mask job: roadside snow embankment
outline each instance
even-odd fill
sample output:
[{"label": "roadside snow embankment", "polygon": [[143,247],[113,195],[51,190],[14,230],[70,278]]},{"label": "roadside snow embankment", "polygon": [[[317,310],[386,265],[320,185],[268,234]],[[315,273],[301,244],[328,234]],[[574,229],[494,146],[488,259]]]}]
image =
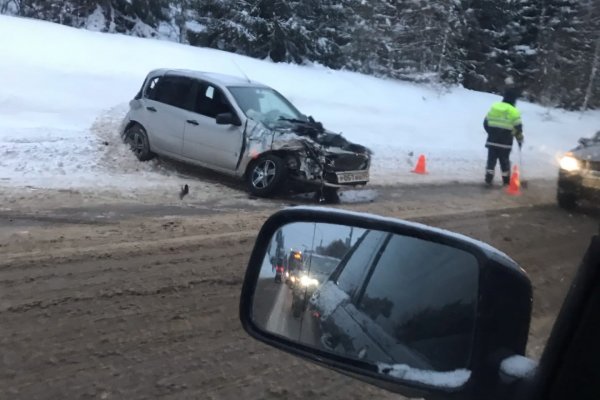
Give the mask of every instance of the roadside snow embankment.
[{"label": "roadside snow embankment", "polygon": [[[329,129],[344,133],[349,139],[371,147],[375,154],[371,172],[373,184],[462,181],[480,181],[483,175],[485,155],[482,119],[496,96],[456,88],[444,95],[420,86],[318,67],[306,67],[268,62],[214,50],[190,47],[168,42],[79,30],[41,21],[0,16],[0,66],[0,73],[3,79],[0,95],[0,185],[64,188],[114,188],[118,189],[172,187],[193,178],[182,176],[158,163],[138,164],[120,142],[117,129],[128,102],[137,91],[148,71],[160,67],[185,68],[239,75],[238,64],[251,79],[271,85],[284,94],[304,112],[323,122]],[[524,150],[525,173],[528,178],[556,176],[556,157],[576,144],[578,137],[590,135],[599,128],[600,112],[575,113],[545,109],[534,104],[521,103],[526,139]],[[429,175],[417,176],[409,172],[420,153],[427,155]]]}]

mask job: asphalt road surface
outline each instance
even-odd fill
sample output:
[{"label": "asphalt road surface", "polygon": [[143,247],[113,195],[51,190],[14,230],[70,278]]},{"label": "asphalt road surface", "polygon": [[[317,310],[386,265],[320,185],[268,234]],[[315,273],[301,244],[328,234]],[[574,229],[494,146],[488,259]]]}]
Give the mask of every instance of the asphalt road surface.
[{"label": "asphalt road surface", "polygon": [[[270,201],[243,199],[238,201],[174,205],[121,203],[105,198],[101,201],[82,201],[82,193],[46,192],[42,203],[38,192],[6,194],[0,213],[0,399],[239,399],[300,399],[311,398],[346,399],[391,399],[397,396],[272,349],[248,337],[238,321],[239,294],[245,269],[258,230],[268,215],[287,204],[302,202],[288,199]],[[554,205],[552,183],[531,183],[528,191],[518,198],[507,197],[500,191],[487,191],[478,186],[430,186],[406,188],[380,188],[378,198],[364,203],[342,204],[344,208],[415,220],[480,238],[510,255],[526,270],[534,284],[534,309],[528,354],[538,358],[562,301],[591,236],[598,232],[598,213],[589,209],[569,214]]]}]

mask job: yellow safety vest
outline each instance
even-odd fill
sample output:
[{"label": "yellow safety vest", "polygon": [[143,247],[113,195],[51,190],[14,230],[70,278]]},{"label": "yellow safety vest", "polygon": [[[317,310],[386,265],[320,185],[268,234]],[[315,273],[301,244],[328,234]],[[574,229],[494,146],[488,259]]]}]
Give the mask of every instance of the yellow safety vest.
[{"label": "yellow safety vest", "polygon": [[513,134],[516,132],[515,128],[522,123],[521,120],[521,114],[519,110],[511,104],[503,102],[498,102],[493,104],[486,117],[487,119],[488,126],[508,130]]}]

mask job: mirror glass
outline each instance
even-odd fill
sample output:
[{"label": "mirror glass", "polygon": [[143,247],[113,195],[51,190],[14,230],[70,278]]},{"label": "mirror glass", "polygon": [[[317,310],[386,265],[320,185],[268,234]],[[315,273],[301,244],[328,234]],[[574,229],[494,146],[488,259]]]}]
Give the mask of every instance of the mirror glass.
[{"label": "mirror glass", "polygon": [[253,304],[253,321],[260,329],[316,349],[360,361],[371,370],[396,378],[434,386],[459,387],[470,377],[469,364],[473,340],[478,293],[479,264],[474,255],[461,249],[412,237],[342,225],[299,222],[282,226],[272,238],[266,252],[256,286]]}]

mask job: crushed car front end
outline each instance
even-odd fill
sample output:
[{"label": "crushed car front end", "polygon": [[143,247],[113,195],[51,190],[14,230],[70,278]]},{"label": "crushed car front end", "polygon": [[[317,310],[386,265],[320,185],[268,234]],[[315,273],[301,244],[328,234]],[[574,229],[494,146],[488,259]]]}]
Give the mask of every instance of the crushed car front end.
[{"label": "crushed car front end", "polygon": [[294,189],[310,191],[323,187],[331,187],[335,188],[360,186],[368,183],[371,160],[371,151],[365,147],[346,140],[342,135],[325,131],[319,123],[308,121],[280,121],[276,124],[268,126],[260,122],[249,120],[249,125],[247,129],[247,146],[243,164],[247,165],[254,159],[266,153],[275,153],[283,159],[287,168],[287,175],[289,183],[293,184]]}]

